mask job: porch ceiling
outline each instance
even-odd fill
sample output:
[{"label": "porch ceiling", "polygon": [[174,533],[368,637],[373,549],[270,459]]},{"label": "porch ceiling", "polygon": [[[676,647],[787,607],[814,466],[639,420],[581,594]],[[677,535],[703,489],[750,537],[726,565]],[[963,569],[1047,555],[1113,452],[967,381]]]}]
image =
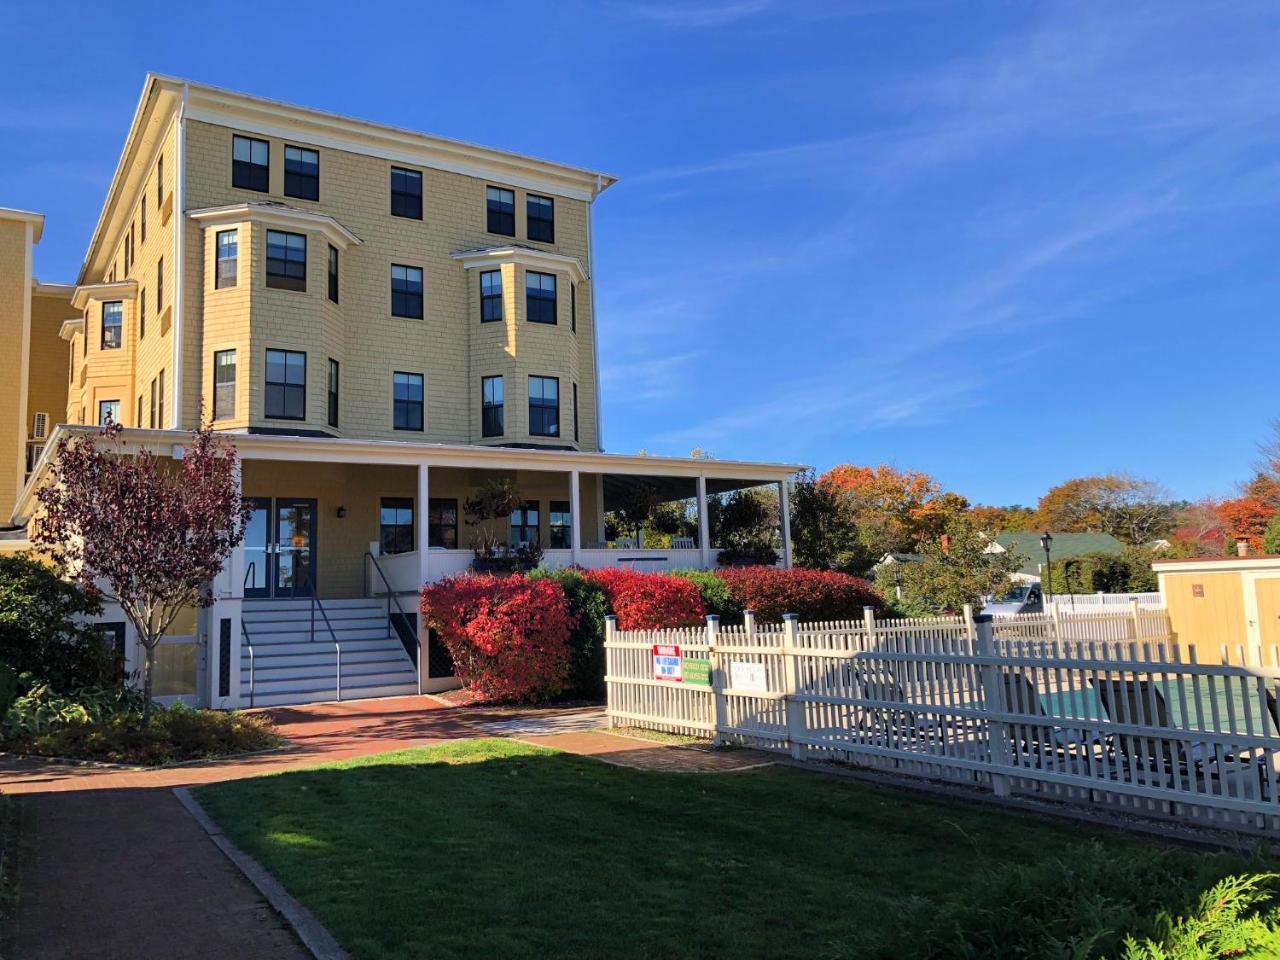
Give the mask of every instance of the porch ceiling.
[{"label": "porch ceiling", "polygon": [[[603,474],[604,508],[607,512],[616,509],[626,502],[634,492],[641,488],[651,488],[657,491],[664,503],[697,497],[696,478],[683,477],[642,476],[622,474]],[[769,481],[706,477],[706,489],[709,496],[757,486]]]}]

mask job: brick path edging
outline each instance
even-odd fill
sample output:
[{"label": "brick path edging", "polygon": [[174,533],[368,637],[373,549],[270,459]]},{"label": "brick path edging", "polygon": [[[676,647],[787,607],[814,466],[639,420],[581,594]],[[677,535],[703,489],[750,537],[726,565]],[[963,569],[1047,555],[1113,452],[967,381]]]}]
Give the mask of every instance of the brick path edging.
[{"label": "brick path edging", "polygon": [[252,857],[237,846],[206,813],[187,787],[177,787],[172,791],[182,805],[218,848],[258,890],[277,913],[286,921],[303,944],[317,960],[351,960],[350,956],[315,916],[302,903],[292,896],[276,878]]}]

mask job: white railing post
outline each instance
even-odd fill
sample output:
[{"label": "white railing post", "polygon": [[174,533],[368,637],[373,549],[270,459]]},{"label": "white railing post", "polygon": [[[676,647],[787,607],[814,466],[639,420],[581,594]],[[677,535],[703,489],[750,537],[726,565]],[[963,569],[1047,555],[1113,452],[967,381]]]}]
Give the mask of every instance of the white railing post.
[{"label": "white railing post", "polygon": [[1062,614],[1058,602],[1053,599],[1048,605],[1053,627],[1053,638],[1055,642],[1060,643],[1064,640],[1063,633]]},{"label": "white railing post", "polygon": [[756,634],[756,615],[754,610],[748,608],[743,610],[744,628],[745,632],[749,641],[754,642]]},{"label": "white railing post", "polygon": [[615,701],[612,665],[616,657],[616,653],[612,646],[617,641],[617,617],[611,614],[605,616],[606,688],[608,727],[612,728],[617,726],[614,715],[614,705]]},{"label": "white railing post", "polygon": [[864,626],[867,633],[867,645],[870,649],[874,642],[876,630],[875,621],[875,612],[874,607],[868,605],[863,607],[863,616]]},{"label": "white railing post", "polygon": [[1132,619],[1133,637],[1136,641],[1142,639],[1142,634],[1139,607],[1139,600],[1135,597],[1131,597],[1129,601],[1130,613]]},{"label": "white railing post", "polygon": [[712,700],[711,719],[713,726],[713,742],[715,746],[720,746],[722,742],[721,730],[726,724],[726,706],[724,697],[725,681],[722,673],[719,654],[720,617],[713,614],[706,617],[706,640],[708,647],[708,657],[710,664],[711,696]]},{"label": "white railing post", "polygon": [[796,651],[797,645],[798,615],[788,613],[783,615],[784,634],[782,652],[784,687],[784,700],[788,743],[792,759],[801,760],[805,755],[805,747],[801,740],[805,733],[805,704],[796,698],[802,687],[799,671],[800,659]]},{"label": "white railing post", "polygon": [[[999,797],[1007,797],[1011,793],[1008,778],[1003,772],[1009,765],[1009,727],[1007,722],[1001,719],[995,719],[990,715],[1007,713],[1008,706],[1004,703],[1003,678],[997,664],[984,662],[979,665],[982,680],[984,712],[988,714],[987,731],[989,752],[992,765],[991,784],[994,794]],[[993,633],[993,617],[987,613],[974,618],[975,635],[975,654],[980,658],[988,659],[995,656]]]},{"label": "white railing post", "polygon": [[975,639],[974,616],[974,611],[972,603],[967,603],[963,605],[963,611],[962,615],[968,640],[972,643]]}]

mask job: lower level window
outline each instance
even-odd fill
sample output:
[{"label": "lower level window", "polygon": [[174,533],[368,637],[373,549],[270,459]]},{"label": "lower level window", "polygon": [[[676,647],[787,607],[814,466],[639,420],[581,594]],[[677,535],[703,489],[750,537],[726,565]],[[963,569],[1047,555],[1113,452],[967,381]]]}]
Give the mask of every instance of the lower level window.
[{"label": "lower level window", "polygon": [[458,500],[451,498],[430,498],[429,503],[428,532],[428,546],[456,550],[458,543]]},{"label": "lower level window", "polygon": [[571,506],[569,501],[550,501],[549,506],[549,546],[553,549],[571,549]]},{"label": "lower level window", "polygon": [[423,375],[419,374],[396,372],[393,376],[393,429],[421,431],[424,429],[424,398]]},{"label": "lower level window", "polygon": [[306,373],[306,353],[280,350],[266,350],[265,403],[265,416],[269,418],[301,420],[305,419]]},{"label": "lower level window", "polygon": [[529,383],[529,434],[536,436],[559,437],[559,418],[558,378],[531,376],[527,379]]},{"label": "lower level window", "polygon": [[380,551],[385,555],[409,552],[415,549],[414,530],[414,502],[412,498],[393,498],[387,497],[380,500]]},{"label": "lower level window", "polygon": [[539,505],[537,501],[525,501],[511,514],[511,541],[513,545],[539,542]]},{"label": "lower level window", "polygon": [[120,424],[120,400],[104,400],[99,402],[99,410],[98,421],[99,425],[105,425],[109,422],[115,424]]}]

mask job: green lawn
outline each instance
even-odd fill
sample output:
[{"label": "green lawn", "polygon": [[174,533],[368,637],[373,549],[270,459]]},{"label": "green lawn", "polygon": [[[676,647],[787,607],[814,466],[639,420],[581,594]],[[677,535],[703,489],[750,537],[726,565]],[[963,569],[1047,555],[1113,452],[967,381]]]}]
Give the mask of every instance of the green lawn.
[{"label": "green lawn", "polygon": [[[665,774],[630,770],[504,740],[471,740],[201,788],[197,798],[233,839],[265,865],[324,922],[355,958],[660,957],[938,957],[964,954],[949,933],[927,948],[929,927],[970,927],[1002,944],[1016,939],[1039,909],[1066,939],[1093,914],[1114,919],[1128,888],[1142,916],[1162,905],[1179,910],[1200,884],[1245,866],[1239,858],[1163,848],[1126,835],[911,795],[787,768],[723,774]],[[1038,945],[1021,956],[1046,955]]]}]

